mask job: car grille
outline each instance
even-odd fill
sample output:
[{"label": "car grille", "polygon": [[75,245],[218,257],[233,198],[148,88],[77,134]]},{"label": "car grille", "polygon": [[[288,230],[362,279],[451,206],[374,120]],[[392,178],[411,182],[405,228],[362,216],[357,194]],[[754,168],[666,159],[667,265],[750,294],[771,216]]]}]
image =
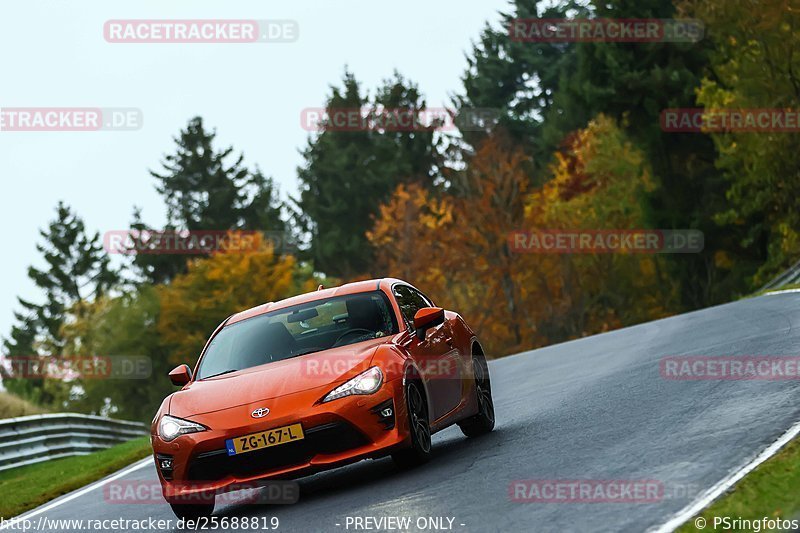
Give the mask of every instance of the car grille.
[{"label": "car grille", "polygon": [[331,454],[341,452],[367,444],[367,439],[347,422],[335,422],[303,430],[305,439],[246,453],[229,456],[225,449],[211,451],[197,455],[191,462],[187,475],[189,481],[215,481],[230,475],[237,477],[246,477],[255,476],[279,469],[308,463],[316,454]]}]

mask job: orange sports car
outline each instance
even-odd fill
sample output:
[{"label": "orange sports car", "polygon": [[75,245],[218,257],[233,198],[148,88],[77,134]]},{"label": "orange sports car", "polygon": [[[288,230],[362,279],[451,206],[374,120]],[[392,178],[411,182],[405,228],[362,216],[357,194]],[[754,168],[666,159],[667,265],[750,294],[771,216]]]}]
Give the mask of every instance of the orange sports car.
[{"label": "orange sports car", "polygon": [[476,336],[460,315],[435,306],[431,300],[413,286],[395,278],[352,283],[269,303],[233,315],[220,324],[207,342],[193,371],[183,364],[168,374],[174,384],[183,387],[164,400],[152,424],[151,440],[163,494],[179,518],[193,518],[209,515],[214,509],[214,495],[247,484],[265,480],[295,478],[363,459],[390,455],[399,466],[410,467],[430,459],[432,434],[456,423],[469,438],[494,429],[494,411],[487,360]]}]

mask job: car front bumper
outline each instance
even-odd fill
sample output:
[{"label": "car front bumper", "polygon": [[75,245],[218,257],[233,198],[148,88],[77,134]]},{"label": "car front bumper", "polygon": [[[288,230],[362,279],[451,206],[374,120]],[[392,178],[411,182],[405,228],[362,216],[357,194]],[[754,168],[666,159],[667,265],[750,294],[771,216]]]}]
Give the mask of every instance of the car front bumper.
[{"label": "car front bumper", "polygon": [[[366,458],[383,456],[410,444],[407,412],[402,379],[385,382],[374,394],[348,396],[324,403],[317,402],[331,387],[311,389],[273,399],[187,418],[210,428],[206,431],[183,435],[170,442],[165,442],[157,435],[151,436],[156,464],[165,499],[169,502],[184,502],[193,496],[220,493],[272,479],[291,479],[340,466]],[[302,424],[304,439],[231,456],[227,453],[226,440],[297,423]],[[250,412],[265,405],[271,412],[263,419],[252,419]],[[391,416],[386,416],[386,408],[392,409]],[[162,468],[170,462],[172,468]]]}]

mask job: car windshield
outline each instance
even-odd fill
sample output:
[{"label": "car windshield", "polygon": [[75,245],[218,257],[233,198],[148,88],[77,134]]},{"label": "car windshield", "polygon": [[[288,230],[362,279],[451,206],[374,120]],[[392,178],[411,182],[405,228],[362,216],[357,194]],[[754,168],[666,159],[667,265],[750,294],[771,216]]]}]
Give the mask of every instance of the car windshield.
[{"label": "car windshield", "polygon": [[226,326],[213,338],[206,351],[198,370],[197,379],[202,379],[319,351],[395,334],[399,330],[386,295],[380,291],[375,291],[323,299],[270,312]]}]

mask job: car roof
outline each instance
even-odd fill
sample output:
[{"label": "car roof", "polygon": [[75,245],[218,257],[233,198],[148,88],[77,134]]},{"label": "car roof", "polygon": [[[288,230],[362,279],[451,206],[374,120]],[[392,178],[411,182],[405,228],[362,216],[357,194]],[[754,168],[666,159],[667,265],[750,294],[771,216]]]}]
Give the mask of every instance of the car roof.
[{"label": "car roof", "polygon": [[395,278],[381,278],[348,283],[337,287],[327,288],[294,296],[277,302],[269,302],[240,312],[233,315],[227,320],[225,324],[232,324],[256,316],[280,309],[296,305],[337,296],[373,291],[399,283],[410,285],[406,282]]}]

